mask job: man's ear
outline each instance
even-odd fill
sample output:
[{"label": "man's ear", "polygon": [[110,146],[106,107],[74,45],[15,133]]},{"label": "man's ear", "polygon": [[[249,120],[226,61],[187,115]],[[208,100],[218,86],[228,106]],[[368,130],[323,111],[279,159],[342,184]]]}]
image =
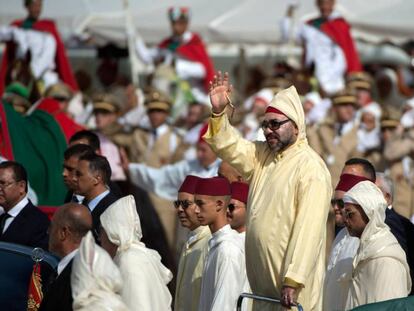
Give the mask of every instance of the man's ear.
[{"label": "man's ear", "polygon": [[99,174],[95,174],[93,177],[94,185],[96,185],[102,182],[102,176]]},{"label": "man's ear", "polygon": [[225,206],[224,201],[220,199],[218,200],[216,200],[216,211],[218,212],[222,211]]},{"label": "man's ear", "polygon": [[60,242],[61,241],[63,241],[67,239],[69,232],[69,231],[68,227],[64,226],[60,228],[59,227],[58,233]]}]

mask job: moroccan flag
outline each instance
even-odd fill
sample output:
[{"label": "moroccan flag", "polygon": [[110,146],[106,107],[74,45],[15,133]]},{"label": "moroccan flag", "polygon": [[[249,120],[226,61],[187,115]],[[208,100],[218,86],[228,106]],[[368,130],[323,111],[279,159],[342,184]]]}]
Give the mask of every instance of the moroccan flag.
[{"label": "moroccan flag", "polygon": [[28,303],[27,310],[30,311],[37,311],[40,306],[43,297],[41,279],[41,267],[39,263],[35,263],[33,267],[33,269],[31,277],[29,282],[28,297]]},{"label": "moroccan flag", "polygon": [[62,173],[63,154],[67,146],[65,137],[60,126],[54,117],[44,111],[36,110],[29,116],[23,116],[16,112],[9,103],[4,103],[0,105],[1,131],[1,139],[0,144],[2,155],[8,159],[16,161],[22,164],[26,169],[28,173],[28,178],[31,186],[35,191],[38,197],[38,205],[44,205],[55,206],[63,203],[67,191],[63,182]]}]

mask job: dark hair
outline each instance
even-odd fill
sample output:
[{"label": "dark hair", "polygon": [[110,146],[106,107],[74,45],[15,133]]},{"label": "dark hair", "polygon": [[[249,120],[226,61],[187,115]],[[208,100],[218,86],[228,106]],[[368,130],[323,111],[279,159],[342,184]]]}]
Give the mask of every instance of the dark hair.
[{"label": "dark hair", "polygon": [[84,155],[90,153],[95,153],[91,146],[83,144],[76,144],[78,145],[74,145],[66,149],[64,153],[64,159],[67,160],[72,157],[74,157],[74,156],[79,158]]},{"label": "dark hair", "polygon": [[87,153],[79,158],[79,161],[83,160],[89,162],[89,169],[91,172],[100,174],[102,177],[103,182],[104,182],[106,186],[110,182],[111,174],[111,168],[109,163],[106,157],[99,155],[95,153]]},{"label": "dark hair", "polygon": [[25,191],[27,194],[28,190],[27,172],[23,165],[17,162],[13,161],[5,161],[0,163],[0,169],[6,169],[10,168],[13,170],[14,178],[16,182],[21,181],[25,181]]},{"label": "dark hair", "polygon": [[94,152],[98,152],[100,148],[100,144],[99,137],[94,132],[86,130],[82,130],[82,131],[77,132],[69,138],[69,143],[73,143],[73,142],[78,140],[85,139],[87,140],[89,145],[93,150]]},{"label": "dark hair", "polygon": [[361,158],[351,158],[345,162],[345,166],[353,165],[357,165],[361,166],[363,170],[366,175],[365,177],[369,179],[373,182],[375,183],[376,178],[376,174],[374,166],[368,160]]}]

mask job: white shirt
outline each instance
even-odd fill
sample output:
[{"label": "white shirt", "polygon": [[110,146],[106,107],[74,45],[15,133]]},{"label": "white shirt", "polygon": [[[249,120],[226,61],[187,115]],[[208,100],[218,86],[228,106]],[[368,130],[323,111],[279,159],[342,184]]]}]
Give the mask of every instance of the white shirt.
[{"label": "white shirt", "polygon": [[57,267],[57,274],[60,275],[61,273],[66,267],[69,263],[74,257],[77,254],[78,250],[79,249],[76,249],[74,250],[61,259]]},{"label": "white shirt", "polygon": [[[306,47],[306,65],[315,64],[315,75],[325,91],[331,94],[338,92],[345,87],[344,75],[347,68],[347,65],[344,53],[340,47],[326,34],[314,27],[305,23],[301,23],[295,32],[295,39],[298,41],[304,40]],[[289,37],[292,22],[290,18],[286,17],[281,20],[281,30],[283,38],[286,42]],[[338,17],[338,15],[335,11],[329,18],[329,19]]]},{"label": "white shirt", "polygon": [[[200,62],[192,61],[183,58],[167,49],[155,48],[149,49],[141,38],[137,38],[135,45],[136,51],[139,57],[144,63],[149,64],[154,62],[158,58],[164,56],[164,65],[171,65],[174,58],[175,58],[175,69],[178,76],[179,77],[184,80],[193,79],[203,79],[206,75],[206,71],[204,67]],[[187,30],[182,36],[182,41],[184,44],[189,42],[193,37],[193,33]]]},{"label": "white shirt", "polygon": [[91,213],[99,203],[110,191],[108,190],[104,191],[104,192],[97,196],[88,203],[88,208],[90,209]]},{"label": "white shirt", "polygon": [[205,178],[217,176],[219,166],[222,160],[218,159],[211,164],[206,168],[202,166],[199,161],[196,159],[191,161],[185,160],[170,165],[166,165],[160,168],[153,168],[141,163],[131,163],[129,166],[129,172],[131,181],[146,191],[154,192],[159,197],[169,200],[175,200],[177,197],[177,192],[181,185],[187,175],[193,175],[199,177]]},{"label": "white shirt", "polygon": [[6,219],[5,224],[3,230],[2,234],[3,233],[5,232],[12,222],[29,202],[29,201],[26,195],[22,200],[13,207],[7,212],[10,216],[10,217]]},{"label": "white shirt", "polygon": [[350,236],[346,228],[343,228],[337,235],[333,243],[332,251],[330,255],[324,283],[324,289],[323,310],[329,311],[336,310],[344,310],[352,278],[353,260],[357,252],[360,242],[358,238]]},{"label": "white shirt", "polygon": [[246,287],[247,277],[246,275],[244,249],[241,238],[237,232],[231,229],[230,225],[227,225],[222,228],[213,234],[208,244],[209,248],[203,274],[199,311],[231,311],[235,310],[238,297]]},{"label": "white shirt", "polygon": [[22,58],[29,50],[31,54],[30,68],[34,76],[38,79],[42,79],[45,84],[45,87],[59,82],[58,76],[55,70],[55,60],[57,45],[56,41],[53,36],[49,33],[41,31],[37,31],[32,29],[24,29],[14,26],[2,26],[0,29],[0,41],[8,41],[13,40],[17,46],[17,57]]}]

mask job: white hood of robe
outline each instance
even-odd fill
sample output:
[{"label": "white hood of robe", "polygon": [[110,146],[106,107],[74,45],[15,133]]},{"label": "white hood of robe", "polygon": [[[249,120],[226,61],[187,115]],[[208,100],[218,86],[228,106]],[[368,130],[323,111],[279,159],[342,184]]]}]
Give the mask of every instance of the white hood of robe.
[{"label": "white hood of robe", "polygon": [[353,263],[354,268],[363,260],[381,257],[392,257],[399,261],[409,270],[405,256],[403,257],[400,255],[405,253],[398,253],[392,252],[392,245],[399,245],[397,239],[390,233],[390,229],[385,223],[385,213],[387,206],[387,204],[380,189],[373,183],[369,181],[364,181],[359,183],[346,192],[343,199],[345,203],[351,203],[360,205],[369,219],[369,221],[364,230],[360,238],[360,246]]},{"label": "white hood of robe", "polygon": [[108,207],[104,213],[102,214],[100,219],[102,226],[107,234],[110,241],[118,246],[117,255],[132,248],[138,249],[153,257],[154,260],[157,264],[157,269],[163,277],[166,285],[172,278],[172,273],[162,264],[160,255],[154,250],[148,248],[140,241],[142,237],[142,231],[139,217],[136,210],[136,206],[134,198],[131,194],[118,200]]},{"label": "white hood of robe", "polygon": [[73,310],[89,311],[100,310],[123,311],[129,310],[122,301],[119,295],[122,287],[122,280],[119,270],[113,262],[108,253],[95,243],[92,233],[90,231],[82,240],[78,253],[74,259],[71,277],[71,282],[73,301]]},{"label": "white hood of robe", "polygon": [[172,298],[167,286],[172,278],[172,273],[161,262],[161,258],[157,251],[148,248],[141,242],[142,234],[140,220],[136,210],[136,204],[133,196],[129,195],[120,199],[108,207],[100,217],[101,223],[110,241],[119,247],[113,261],[119,266],[124,282],[124,288],[122,291],[122,296],[127,305],[131,308],[135,308],[145,310],[170,310]]}]

